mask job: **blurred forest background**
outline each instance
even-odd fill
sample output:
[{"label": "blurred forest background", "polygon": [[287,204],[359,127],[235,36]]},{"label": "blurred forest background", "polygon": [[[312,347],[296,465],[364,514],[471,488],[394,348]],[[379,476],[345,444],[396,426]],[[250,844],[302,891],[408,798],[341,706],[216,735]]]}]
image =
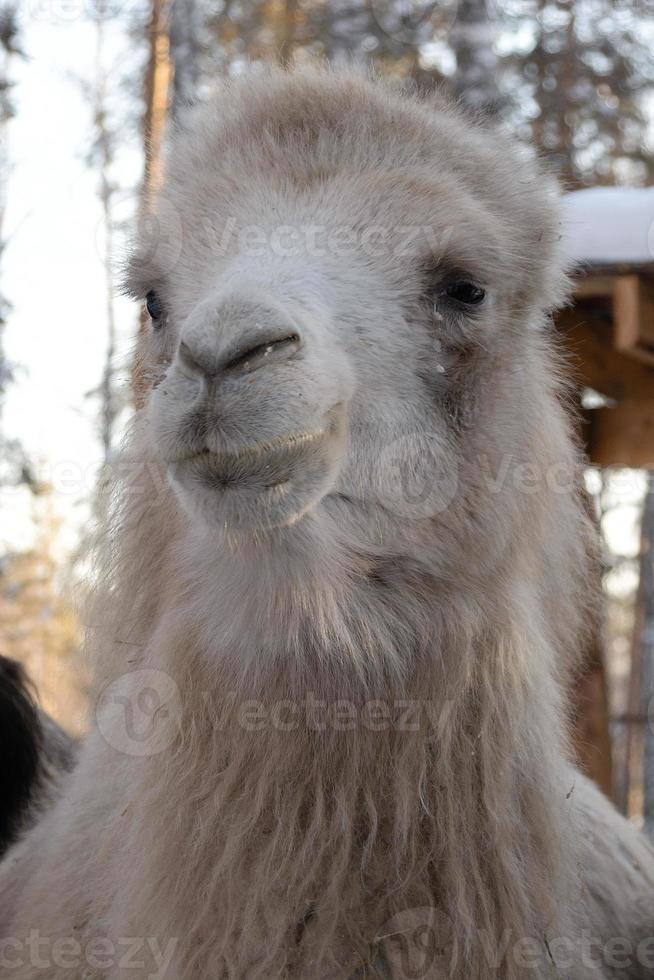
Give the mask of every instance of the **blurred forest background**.
[{"label": "blurred forest background", "polygon": [[[131,350],[140,314],[116,296],[117,269],[124,251],[126,229],[143,195],[158,179],[162,137],[167,119],[207,92],[215,75],[241,73],[247,64],[273,60],[281,63],[313,57],[372,63],[425,89],[445,82],[467,105],[495,115],[520,138],[530,140],[556,165],[568,189],[599,185],[649,186],[654,182],[654,3],[644,0],[319,0],[0,0],[0,487],[3,511],[0,526],[0,652],[26,662],[47,709],[73,732],[84,728],[85,673],[75,603],[91,577],[89,550],[100,514],[96,487],[119,442],[131,407]],[[86,209],[97,217],[85,246],[100,271],[87,310],[73,313],[67,305],[51,309],[39,329],[62,332],[62,356],[76,361],[84,396],[71,408],[81,417],[79,443],[68,450],[67,462],[81,459],[85,476],[67,493],[57,468],[61,453],[22,435],[29,405],[10,406],[29,385],[43,334],[26,350],[20,343],[22,294],[14,285],[23,274],[12,254],[31,255],[38,247],[19,180],[26,157],[46,158],[66,139],[82,173],[65,235],[74,236]],[[613,792],[621,808],[638,816],[640,788],[628,731],[630,674],[642,610],[640,526],[644,503],[654,511],[654,492],[645,472],[592,469],[587,474],[603,542],[606,607],[605,649],[613,755]],[[82,320],[96,360],[67,349],[65,326],[74,315]],[[31,121],[36,97],[57,121],[44,139],[41,123]],[[67,296],[78,295],[80,285],[71,279]],[[25,286],[32,293],[42,288],[38,280]]]}]

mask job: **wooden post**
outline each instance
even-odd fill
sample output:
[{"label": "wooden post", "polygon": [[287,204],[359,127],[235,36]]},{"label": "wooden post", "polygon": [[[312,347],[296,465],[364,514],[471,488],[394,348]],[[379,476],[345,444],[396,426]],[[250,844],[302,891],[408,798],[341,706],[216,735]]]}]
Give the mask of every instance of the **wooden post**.
[{"label": "wooden post", "polygon": [[643,805],[644,827],[650,838],[654,840],[654,471],[650,471],[643,512],[641,542],[641,578],[642,624],[640,638],[641,660],[641,677],[642,681],[641,698],[643,725]]}]

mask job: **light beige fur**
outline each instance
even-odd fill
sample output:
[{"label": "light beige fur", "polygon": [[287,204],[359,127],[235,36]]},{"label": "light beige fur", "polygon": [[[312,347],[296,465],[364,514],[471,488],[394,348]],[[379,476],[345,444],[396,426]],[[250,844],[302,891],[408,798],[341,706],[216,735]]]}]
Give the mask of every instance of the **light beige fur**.
[{"label": "light beige fur", "polygon": [[[258,74],[226,85],[175,134],[156,220],[144,231],[131,265],[130,286],[139,297],[155,287],[164,311],[140,352],[152,388],[118,468],[115,512],[89,635],[99,708],[77,769],[54,806],[0,868],[0,927],[11,940],[11,980],[168,976],[177,980],[388,977],[608,980],[652,976],[654,858],[651,849],[568,762],[565,697],[589,606],[586,567],[589,535],[578,497],[580,474],[546,316],[566,296],[556,186],[536,161],[487,125],[459,114],[443,97],[424,103],[388,83],[314,69]],[[131,741],[123,710],[142,708],[149,688],[160,699],[154,742]],[[139,936],[143,966],[130,968],[113,954],[90,958],[87,944],[103,937],[114,945]],[[463,279],[483,285],[487,295],[477,310],[451,300],[446,287]],[[51,941],[65,936],[84,949],[84,967],[53,963]],[[24,942],[32,928],[49,939],[46,974],[27,960]],[[622,938],[631,948],[628,965],[619,969],[605,944]],[[275,332],[268,363],[254,341]]]}]

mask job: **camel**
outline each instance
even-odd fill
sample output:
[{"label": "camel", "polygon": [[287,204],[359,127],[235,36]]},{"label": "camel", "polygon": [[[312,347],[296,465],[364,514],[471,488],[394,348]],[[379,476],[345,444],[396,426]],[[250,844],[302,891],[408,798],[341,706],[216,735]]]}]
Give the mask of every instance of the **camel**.
[{"label": "camel", "polygon": [[569,290],[556,182],[541,163],[492,124],[465,114],[441,94],[422,98],[395,83],[345,70],[310,67],[254,73],[223,83],[171,133],[164,182],[130,257],[126,288],[146,305],[151,320],[139,350],[144,399],[117,470],[112,513],[87,640],[95,665],[93,722],[76,767],[0,867],[3,975],[15,980],[114,980],[163,976],[181,980],[346,980],[378,978],[637,980],[654,972],[654,852],[570,761],[566,700],[595,603],[589,586],[593,547],[581,493],[581,454],[573,436],[569,392],[549,321]]}]

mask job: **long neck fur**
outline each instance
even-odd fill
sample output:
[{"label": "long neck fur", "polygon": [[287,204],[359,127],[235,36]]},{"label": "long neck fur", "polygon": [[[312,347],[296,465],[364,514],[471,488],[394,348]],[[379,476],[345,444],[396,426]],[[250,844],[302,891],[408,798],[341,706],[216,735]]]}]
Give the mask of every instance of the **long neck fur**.
[{"label": "long neck fur", "polygon": [[[569,783],[562,722],[562,645],[575,641],[574,592],[570,577],[559,585],[571,605],[555,619],[533,571],[545,576],[547,560],[530,551],[530,543],[582,525],[575,502],[533,499],[528,540],[516,525],[490,576],[484,569],[484,541],[480,540],[479,570],[453,569],[449,579],[429,556],[439,550],[425,525],[373,546],[329,504],[296,527],[247,545],[194,532],[177,506],[156,463],[141,452],[136,439],[132,480],[143,492],[128,494],[101,608],[109,627],[100,637],[98,684],[143,664],[171,675],[181,697],[180,721],[170,750],[135,762],[121,892],[109,917],[163,935],[181,936],[179,980],[197,977],[346,977],[371,960],[371,945],[393,916],[408,909],[436,908],[450,927],[447,976],[476,980],[491,976],[489,961],[508,935],[546,942],[565,916],[569,867],[566,806]],[[501,976],[515,980],[522,974],[508,959]]]}]

